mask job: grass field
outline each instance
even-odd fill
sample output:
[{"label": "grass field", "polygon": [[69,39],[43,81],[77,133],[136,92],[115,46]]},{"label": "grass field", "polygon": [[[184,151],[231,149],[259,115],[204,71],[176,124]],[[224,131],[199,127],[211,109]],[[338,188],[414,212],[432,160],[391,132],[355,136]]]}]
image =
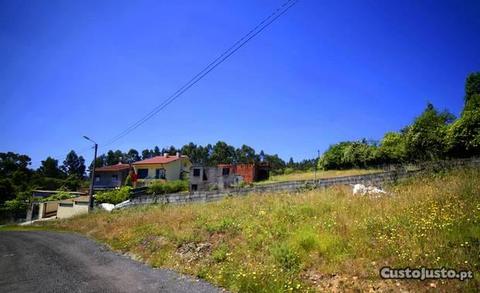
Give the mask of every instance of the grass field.
[{"label": "grass field", "polygon": [[[248,292],[378,290],[383,291],[398,290],[425,291],[434,287],[442,291],[475,290],[480,286],[479,270],[480,266],[480,170],[457,170],[410,180],[388,188],[391,195],[379,198],[352,196],[350,188],[342,187],[296,193],[253,195],[205,204],[192,204],[180,206],[152,206],[128,209],[112,213],[99,212],[53,223],[43,223],[49,228],[77,231],[109,244],[113,249],[130,254],[155,267],[164,267],[200,277],[233,291]],[[378,273],[382,266],[401,267],[444,267],[473,271],[476,279],[464,282],[454,280],[432,281],[388,281],[380,279]]]},{"label": "grass field", "polygon": [[300,180],[312,180],[316,177],[317,179],[324,178],[328,178],[344,176],[359,175],[378,172],[380,172],[383,170],[375,169],[352,169],[348,170],[339,170],[317,171],[316,176],[314,171],[299,172],[295,172],[290,174],[274,175],[270,176],[269,180],[262,181],[255,184],[262,184],[278,182]]}]

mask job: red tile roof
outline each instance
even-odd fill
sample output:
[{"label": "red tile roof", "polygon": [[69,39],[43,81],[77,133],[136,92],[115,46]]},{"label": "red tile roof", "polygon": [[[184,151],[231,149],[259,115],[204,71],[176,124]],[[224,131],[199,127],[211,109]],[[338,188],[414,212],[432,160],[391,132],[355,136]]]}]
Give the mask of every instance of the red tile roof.
[{"label": "red tile roof", "polygon": [[183,155],[181,156],[176,156],[172,155],[174,156],[158,156],[147,159],[133,163],[133,165],[146,164],[165,164],[170,163],[177,160],[181,158],[188,158],[188,157]]},{"label": "red tile roof", "polygon": [[120,171],[127,170],[131,167],[130,166],[129,164],[115,164],[117,165],[106,166],[98,168],[95,169],[96,172],[116,172]]}]

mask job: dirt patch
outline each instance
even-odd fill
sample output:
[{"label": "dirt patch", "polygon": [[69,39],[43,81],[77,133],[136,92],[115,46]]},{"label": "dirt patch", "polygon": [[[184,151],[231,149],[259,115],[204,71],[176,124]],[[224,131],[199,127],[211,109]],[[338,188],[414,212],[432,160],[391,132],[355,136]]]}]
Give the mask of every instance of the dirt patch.
[{"label": "dirt patch", "polygon": [[146,248],[147,247],[153,250],[159,249],[167,245],[168,245],[169,242],[167,238],[162,236],[149,236],[142,240],[141,244],[143,248]]},{"label": "dirt patch", "polygon": [[399,282],[391,280],[374,280],[362,278],[357,276],[337,275],[336,274],[330,275],[322,275],[322,274],[310,271],[305,273],[303,276],[311,286],[320,292],[415,292]]},{"label": "dirt patch", "polygon": [[202,259],[210,255],[212,246],[211,244],[207,242],[199,243],[190,242],[188,243],[182,244],[181,246],[177,248],[176,253],[178,255],[184,260],[188,262],[196,261],[197,260]]}]

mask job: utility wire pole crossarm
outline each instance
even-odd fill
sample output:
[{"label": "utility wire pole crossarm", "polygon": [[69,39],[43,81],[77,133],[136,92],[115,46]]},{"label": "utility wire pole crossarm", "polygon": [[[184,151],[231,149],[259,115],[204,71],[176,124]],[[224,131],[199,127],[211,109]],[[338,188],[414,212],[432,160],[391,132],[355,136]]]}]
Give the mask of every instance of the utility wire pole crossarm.
[{"label": "utility wire pole crossarm", "polygon": [[89,207],[91,211],[93,208],[94,201],[93,200],[94,187],[95,173],[95,167],[97,155],[98,145],[97,143],[88,137],[87,136],[83,136],[85,139],[89,141],[94,143],[94,157],[91,172],[90,176],[91,176],[90,180],[91,180],[90,184],[89,193]]}]

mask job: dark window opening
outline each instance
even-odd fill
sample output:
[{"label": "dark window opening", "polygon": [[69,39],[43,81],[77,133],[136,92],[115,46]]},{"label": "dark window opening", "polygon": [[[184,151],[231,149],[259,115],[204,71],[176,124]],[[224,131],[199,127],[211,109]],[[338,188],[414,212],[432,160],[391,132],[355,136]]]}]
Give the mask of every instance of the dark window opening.
[{"label": "dark window opening", "polygon": [[148,175],[148,169],[138,169],[137,174],[139,179],[145,179]]},{"label": "dark window opening", "polygon": [[192,192],[193,191],[197,191],[198,189],[198,185],[196,184],[192,184],[191,187]]},{"label": "dark window opening", "polygon": [[156,169],[155,178],[158,179],[165,179],[166,177],[166,170],[162,168],[163,169]]},{"label": "dark window opening", "polygon": [[208,180],[207,175],[204,169],[203,176],[203,181],[207,181]]},{"label": "dark window opening", "polygon": [[118,175],[112,175],[112,181],[118,181]]},{"label": "dark window opening", "polygon": [[222,175],[224,176],[228,176],[230,173],[230,168],[223,168],[222,171]]},{"label": "dark window opening", "polygon": [[200,175],[200,169],[196,168],[194,169],[193,170],[193,176],[195,177],[199,177]]}]

